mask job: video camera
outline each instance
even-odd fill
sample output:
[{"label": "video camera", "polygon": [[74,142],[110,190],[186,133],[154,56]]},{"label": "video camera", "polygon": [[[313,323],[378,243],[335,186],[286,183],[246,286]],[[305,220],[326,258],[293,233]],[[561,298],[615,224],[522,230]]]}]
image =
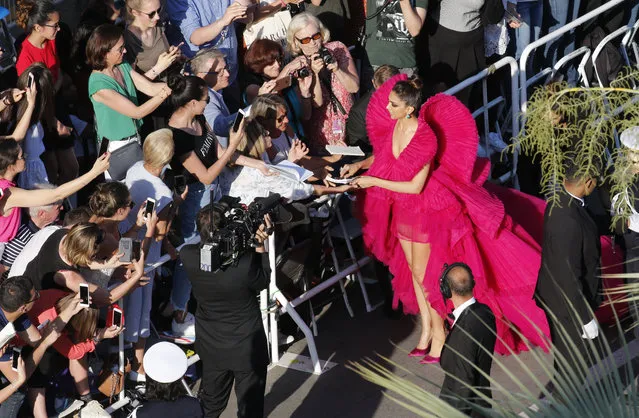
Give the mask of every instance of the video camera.
[{"label": "video camera", "polygon": [[200,254],[200,270],[214,272],[231,265],[236,266],[240,259],[247,251],[257,247],[258,245],[254,238],[259,226],[264,223],[264,216],[268,214],[274,224],[289,221],[281,217],[281,196],[277,194],[273,194],[264,198],[257,198],[247,207],[240,203],[240,199],[228,196],[223,197],[219,202],[211,204],[211,211],[217,213],[221,220],[219,228],[208,237],[201,237],[203,244]]}]

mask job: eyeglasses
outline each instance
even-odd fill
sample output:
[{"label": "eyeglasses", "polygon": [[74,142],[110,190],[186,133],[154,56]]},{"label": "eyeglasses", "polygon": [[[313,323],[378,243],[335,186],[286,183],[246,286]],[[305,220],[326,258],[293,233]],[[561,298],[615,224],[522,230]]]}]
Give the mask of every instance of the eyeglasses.
[{"label": "eyeglasses", "polygon": [[217,75],[224,72],[224,71],[228,71],[229,69],[228,65],[219,70],[220,71],[202,71],[197,73],[200,74],[212,74]]},{"label": "eyeglasses", "polygon": [[162,7],[161,7],[156,10],[152,12],[144,12],[140,10],[136,9],[139,12],[149,17],[149,19],[151,19],[155,18],[155,16],[160,14],[162,11]]},{"label": "eyeglasses", "polygon": [[41,295],[40,294],[38,291],[39,290],[34,289],[34,295],[33,299],[31,299],[27,302],[24,304],[29,304],[33,302],[34,302],[39,299]]},{"label": "eyeglasses", "polygon": [[130,200],[127,206],[131,209],[133,209],[135,206],[136,205],[135,202],[131,201]]},{"label": "eyeglasses", "polygon": [[296,38],[298,42],[305,45],[310,43],[313,40],[318,40],[322,38],[322,36],[320,32],[318,32],[308,37],[302,38],[303,39]]},{"label": "eyeglasses", "polygon": [[208,104],[210,103],[210,96],[207,94],[206,98],[200,99],[200,101],[205,101],[207,105]]},{"label": "eyeglasses", "polygon": [[[125,46],[123,43],[116,51],[120,54],[122,54],[125,48]],[[113,52],[113,49],[112,50]]]},{"label": "eyeglasses", "polygon": [[41,26],[53,28],[57,30],[58,29],[60,29],[60,24],[58,23],[60,22],[56,23],[52,25],[46,24],[42,24]]}]

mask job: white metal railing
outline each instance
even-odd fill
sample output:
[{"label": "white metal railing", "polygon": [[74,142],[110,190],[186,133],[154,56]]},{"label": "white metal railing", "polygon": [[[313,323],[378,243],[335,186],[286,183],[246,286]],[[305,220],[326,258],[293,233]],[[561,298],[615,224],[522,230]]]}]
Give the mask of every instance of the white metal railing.
[{"label": "white metal railing", "polygon": [[558,29],[544,36],[525,47],[520,58],[519,70],[520,84],[521,87],[519,96],[520,102],[520,109],[521,113],[525,114],[527,101],[527,89],[522,86],[527,86],[527,76],[526,67],[529,57],[533,51],[541,46],[545,45],[589,21],[607,11],[620,4],[629,0],[609,0],[606,3]]}]

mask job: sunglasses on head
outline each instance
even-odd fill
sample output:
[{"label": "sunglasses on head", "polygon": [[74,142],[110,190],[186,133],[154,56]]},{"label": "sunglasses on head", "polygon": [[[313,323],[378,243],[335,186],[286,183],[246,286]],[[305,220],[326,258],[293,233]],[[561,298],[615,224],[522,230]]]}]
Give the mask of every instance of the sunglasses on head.
[{"label": "sunglasses on head", "polygon": [[300,43],[305,45],[310,43],[313,40],[318,40],[322,38],[322,36],[320,32],[318,32],[308,37],[302,38],[303,39],[296,38]]},{"label": "sunglasses on head", "polygon": [[152,12],[144,12],[140,10],[136,10],[139,11],[141,13],[146,15],[151,19],[155,18],[155,16],[160,14],[162,10],[162,7],[161,7],[156,10]]}]

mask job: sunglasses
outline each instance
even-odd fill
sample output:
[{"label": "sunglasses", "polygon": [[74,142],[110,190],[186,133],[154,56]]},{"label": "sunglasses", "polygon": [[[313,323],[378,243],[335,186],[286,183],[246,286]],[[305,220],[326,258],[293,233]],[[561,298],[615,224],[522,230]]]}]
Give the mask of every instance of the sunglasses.
[{"label": "sunglasses", "polygon": [[150,20],[151,19],[155,18],[155,16],[160,14],[162,11],[162,7],[161,7],[156,10],[152,12],[147,13],[136,9],[139,12],[148,16]]},{"label": "sunglasses", "polygon": [[202,99],[199,100],[201,101],[205,101],[207,105],[208,104],[210,103],[210,96],[207,94],[206,98]]},{"label": "sunglasses", "polygon": [[24,304],[28,304],[34,302],[39,299],[41,295],[40,294],[38,290],[34,289],[34,295],[33,299],[31,299],[27,302]]},{"label": "sunglasses", "polygon": [[310,43],[313,40],[318,40],[322,38],[322,36],[320,32],[318,32],[308,37],[302,38],[303,39],[296,38],[298,42],[305,45]]},{"label": "sunglasses", "polygon": [[280,117],[276,118],[276,120],[278,123],[282,123],[287,117],[287,115],[285,114]]},{"label": "sunglasses", "polygon": [[130,202],[126,205],[131,209],[133,209],[135,206],[136,205],[135,202],[131,201],[128,201]]}]

